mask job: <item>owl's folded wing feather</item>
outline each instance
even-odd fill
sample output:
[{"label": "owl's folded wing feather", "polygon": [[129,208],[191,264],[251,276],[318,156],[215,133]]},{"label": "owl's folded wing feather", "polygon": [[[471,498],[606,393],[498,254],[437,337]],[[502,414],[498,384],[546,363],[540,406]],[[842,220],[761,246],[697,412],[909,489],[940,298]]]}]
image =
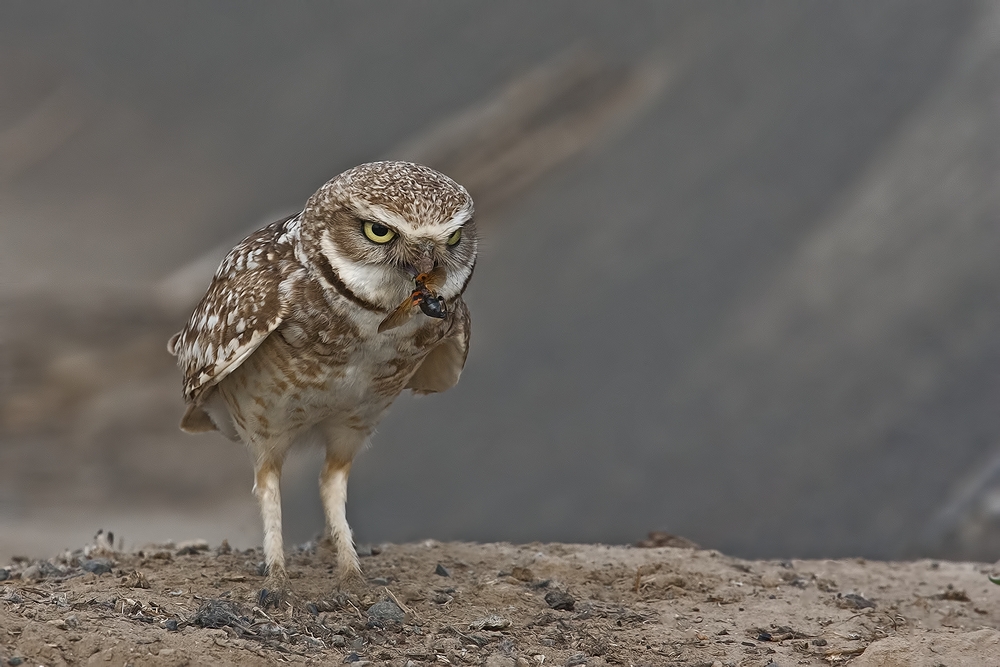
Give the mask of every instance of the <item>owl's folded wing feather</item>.
[{"label": "owl's folded wing feather", "polygon": [[184,420],[195,430],[209,430],[211,426],[197,410],[206,397],[206,393],[247,359],[270,333],[278,327],[288,313],[288,302],[283,296],[282,284],[287,278],[288,263],[280,261],[290,254],[290,247],[282,238],[281,233],[286,220],[266,227],[248,238],[231,251],[218,270],[205,296],[196,308],[185,328],[168,341],[168,351],[177,357],[183,376],[184,397],[190,407]]},{"label": "owl's folded wing feather", "polygon": [[453,306],[452,324],[447,334],[428,354],[407,383],[406,388],[412,389],[415,394],[424,394],[444,391],[452,387],[458,382],[468,354],[471,325],[470,313],[460,297]]}]

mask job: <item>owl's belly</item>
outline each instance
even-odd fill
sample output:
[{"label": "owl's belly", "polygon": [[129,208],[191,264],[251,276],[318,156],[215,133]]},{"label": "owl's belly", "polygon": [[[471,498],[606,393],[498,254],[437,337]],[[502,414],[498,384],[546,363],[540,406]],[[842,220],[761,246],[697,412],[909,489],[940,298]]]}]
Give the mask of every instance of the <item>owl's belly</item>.
[{"label": "owl's belly", "polygon": [[283,336],[271,334],[244,363],[217,386],[237,430],[242,439],[293,440],[298,433],[321,422],[368,433],[374,428],[385,411],[402,390],[428,351],[425,347],[402,343],[396,336],[385,336],[384,340],[352,343],[334,347],[306,344],[292,345]]}]

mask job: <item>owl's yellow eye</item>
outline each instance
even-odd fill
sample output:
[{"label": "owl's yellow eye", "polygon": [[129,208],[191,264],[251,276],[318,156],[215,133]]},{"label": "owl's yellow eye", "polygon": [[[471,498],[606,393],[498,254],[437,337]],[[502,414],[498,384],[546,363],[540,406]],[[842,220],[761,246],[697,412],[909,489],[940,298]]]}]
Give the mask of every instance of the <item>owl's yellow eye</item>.
[{"label": "owl's yellow eye", "polygon": [[370,240],[376,243],[383,244],[392,240],[397,235],[394,231],[385,225],[377,222],[366,221],[363,226],[363,230],[366,237]]},{"label": "owl's yellow eye", "polygon": [[459,241],[461,237],[461,233],[462,229],[458,227],[450,236],[447,240],[447,245],[452,246],[456,245]]}]

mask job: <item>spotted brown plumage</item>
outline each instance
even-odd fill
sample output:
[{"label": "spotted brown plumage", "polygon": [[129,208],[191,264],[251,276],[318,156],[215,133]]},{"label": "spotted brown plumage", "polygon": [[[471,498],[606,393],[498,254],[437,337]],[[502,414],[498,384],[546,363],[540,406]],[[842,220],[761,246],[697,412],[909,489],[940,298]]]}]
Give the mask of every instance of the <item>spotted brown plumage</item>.
[{"label": "spotted brown plumage", "polygon": [[[279,480],[283,459],[293,443],[319,439],[327,454],[320,481],[328,528],[342,576],[359,571],[345,511],[347,477],[353,460],[392,401],[406,388],[422,394],[446,390],[458,381],[468,353],[470,318],[462,297],[478,255],[471,197],[461,186],[428,167],[402,162],[381,162],[357,166],[327,183],[309,199],[302,212],[255,232],[228,254],[184,329],[171,338],[167,348],[178,357],[187,409],[180,425],[190,433],[216,429],[247,444],[255,466],[255,489],[262,511],[269,590],[287,589],[282,548]],[[431,318],[420,311],[390,330],[379,331],[379,326],[407,296],[426,287],[416,278],[430,271],[436,276],[434,288],[440,307]]]},{"label": "spotted brown plumage", "polygon": [[168,344],[169,351],[177,356],[183,375],[184,398],[188,403],[198,404],[203,393],[214,386],[257,348],[262,340],[281,323],[287,313],[288,303],[279,296],[280,285],[294,274],[296,265],[291,238],[299,222],[299,216],[292,216],[255,232],[230,252],[219,267],[206,295],[199,303],[184,329],[173,337]]}]

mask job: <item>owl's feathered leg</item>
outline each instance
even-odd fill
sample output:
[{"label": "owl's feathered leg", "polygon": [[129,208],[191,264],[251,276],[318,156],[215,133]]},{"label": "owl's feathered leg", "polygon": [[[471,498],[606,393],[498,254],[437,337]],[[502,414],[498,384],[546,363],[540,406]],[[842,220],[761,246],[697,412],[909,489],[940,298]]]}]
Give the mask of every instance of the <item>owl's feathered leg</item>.
[{"label": "owl's feathered leg", "polygon": [[347,482],[351,466],[351,460],[344,460],[328,447],[326,460],[320,476],[320,490],[325,512],[328,535],[336,551],[338,570],[341,580],[360,575],[360,565],[354,545],[352,533],[346,517]]},{"label": "owl's feathered leg", "polygon": [[267,576],[260,601],[263,606],[277,606],[287,594],[289,587],[289,582],[285,567],[283,547],[280,489],[281,460],[265,459],[256,463],[254,492],[260,504],[264,530],[264,538],[263,543]]},{"label": "owl's feathered leg", "polygon": [[325,511],[327,536],[336,552],[338,572],[342,584],[352,580],[360,580],[360,567],[353,541],[352,533],[346,517],[347,484],[353,458],[364,446],[371,430],[366,427],[359,428],[346,425],[340,420],[329,420],[319,425],[326,442],[326,459],[319,480],[320,492]]}]

